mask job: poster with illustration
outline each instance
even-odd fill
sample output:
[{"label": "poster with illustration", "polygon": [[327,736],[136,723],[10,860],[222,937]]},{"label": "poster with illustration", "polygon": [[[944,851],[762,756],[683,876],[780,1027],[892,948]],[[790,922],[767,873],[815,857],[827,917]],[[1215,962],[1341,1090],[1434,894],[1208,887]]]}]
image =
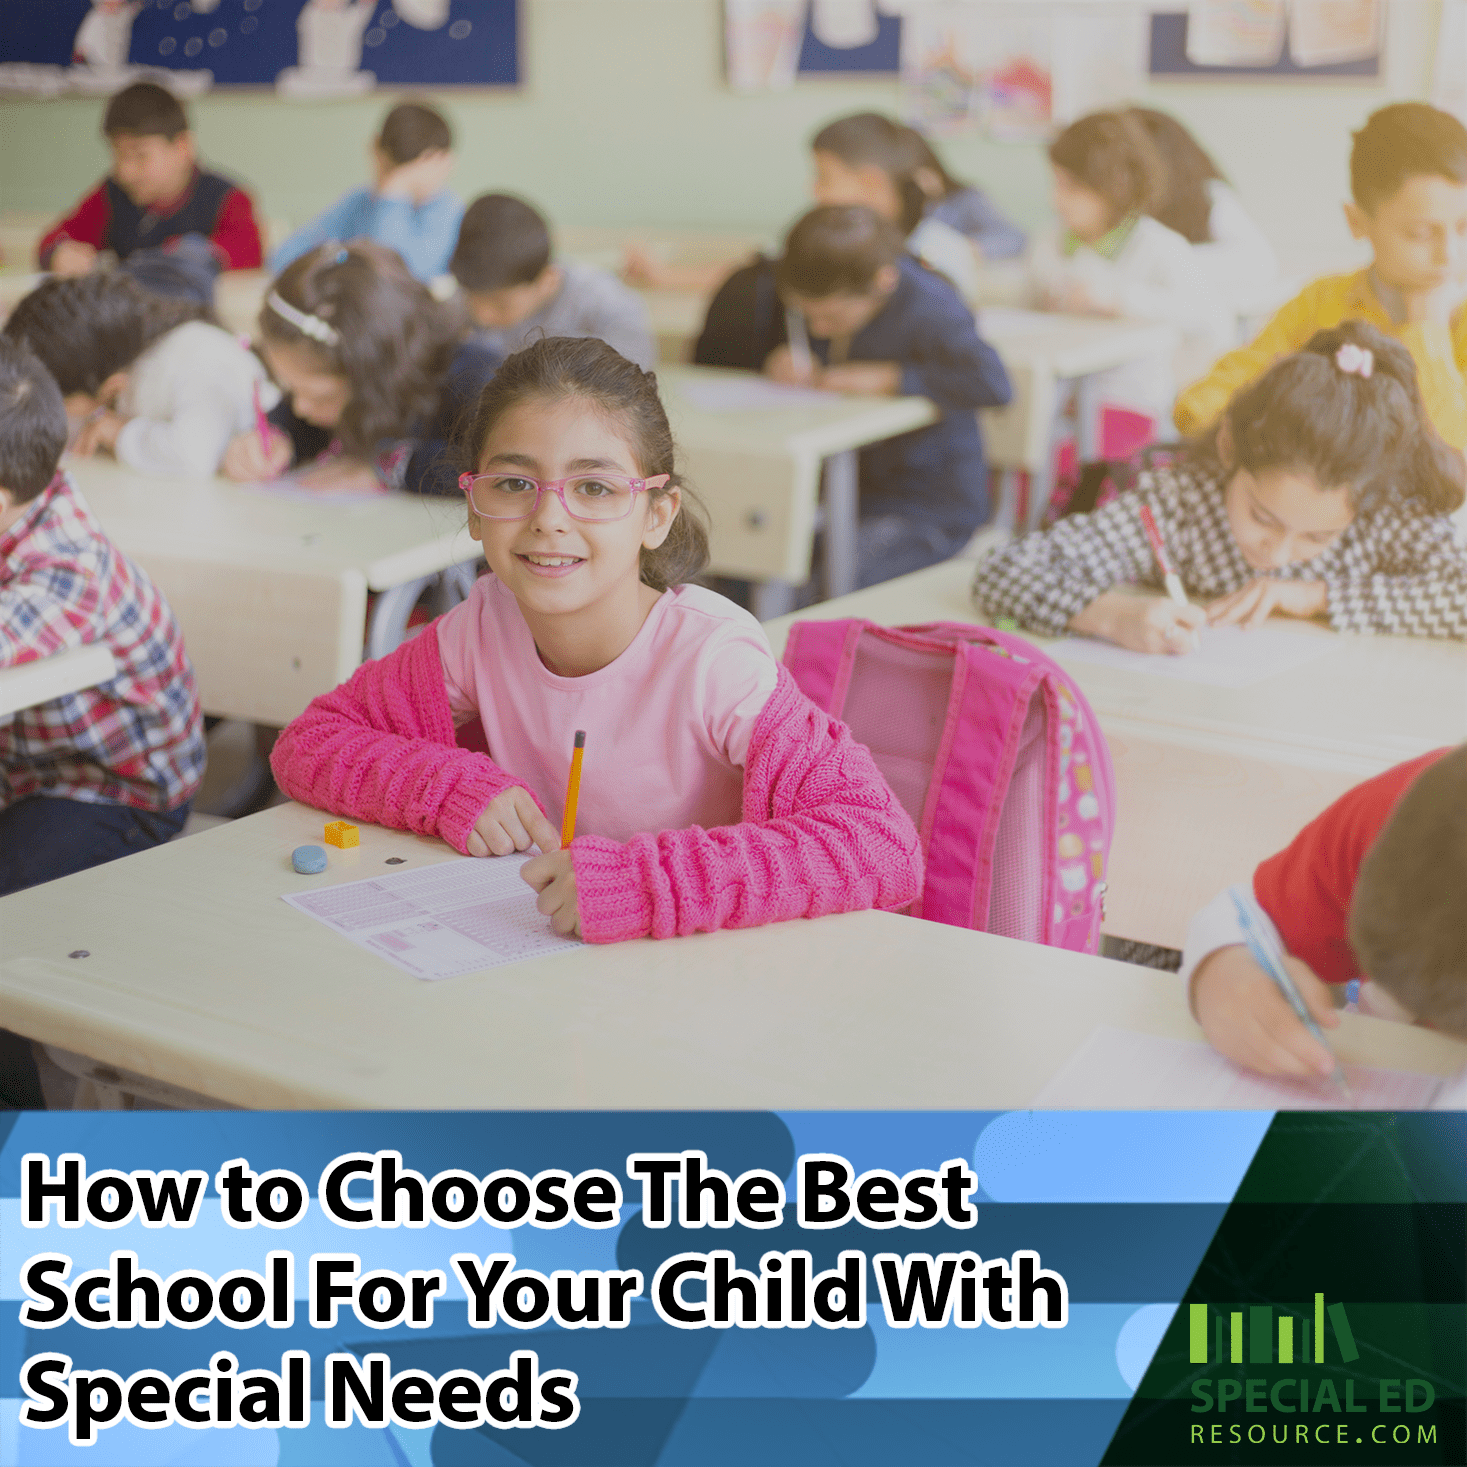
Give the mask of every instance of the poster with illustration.
[{"label": "poster with illustration", "polygon": [[0,92],[45,96],[70,92],[109,93],[134,80],[154,79],[187,96],[214,87],[270,88],[289,98],[355,95],[378,87],[505,86],[518,84],[518,0],[46,0],[45,5],[11,3],[0,40]]}]

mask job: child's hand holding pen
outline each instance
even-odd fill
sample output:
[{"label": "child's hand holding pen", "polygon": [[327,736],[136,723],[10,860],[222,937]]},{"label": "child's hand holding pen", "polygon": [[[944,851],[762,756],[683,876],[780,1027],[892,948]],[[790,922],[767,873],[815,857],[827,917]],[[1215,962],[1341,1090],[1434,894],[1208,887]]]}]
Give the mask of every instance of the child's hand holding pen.
[{"label": "child's hand holding pen", "polygon": [[[1310,1033],[1273,981],[1243,946],[1230,946],[1213,952],[1199,964],[1192,977],[1190,998],[1193,1013],[1213,1047],[1235,1063],[1262,1073],[1308,1077],[1327,1077],[1336,1069],[1336,1057]],[[1282,959],[1301,997],[1318,1024],[1327,1030],[1338,1026],[1339,1020],[1329,989],[1304,962],[1285,954]]]},{"label": "child's hand holding pen", "polygon": [[128,420],[108,407],[98,406],[82,423],[69,449],[72,454],[79,457],[91,457],[100,449],[114,451],[119,433]]}]

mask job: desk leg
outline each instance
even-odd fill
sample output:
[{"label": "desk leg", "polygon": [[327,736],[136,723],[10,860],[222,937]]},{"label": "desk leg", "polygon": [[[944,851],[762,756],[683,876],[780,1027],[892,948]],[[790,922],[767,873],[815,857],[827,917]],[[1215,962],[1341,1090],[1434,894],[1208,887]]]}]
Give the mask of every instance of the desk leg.
[{"label": "desk leg", "polygon": [[1050,451],[1042,467],[1030,472],[1028,497],[1025,522],[1021,528],[1025,530],[1038,529],[1049,503],[1054,487],[1054,454],[1055,446],[1052,442]]},{"label": "desk leg", "polygon": [[1079,466],[1096,461],[1101,457],[1100,405],[1097,388],[1097,376],[1091,375],[1076,380],[1075,391],[1077,412],[1076,435],[1076,449]]},{"label": "desk leg", "polygon": [[830,456],[824,464],[824,500],[825,514],[823,550],[824,594],[829,599],[856,591],[858,577],[856,540],[859,509],[857,452],[848,450]]}]

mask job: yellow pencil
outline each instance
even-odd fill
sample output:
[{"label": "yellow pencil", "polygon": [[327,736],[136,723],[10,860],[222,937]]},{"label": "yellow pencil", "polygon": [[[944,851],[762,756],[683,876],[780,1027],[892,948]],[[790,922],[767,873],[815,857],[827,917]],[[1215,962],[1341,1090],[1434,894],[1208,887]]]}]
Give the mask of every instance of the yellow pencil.
[{"label": "yellow pencil", "polygon": [[562,849],[568,847],[574,839],[583,754],[586,736],[584,731],[576,731],[562,825],[561,838]]}]

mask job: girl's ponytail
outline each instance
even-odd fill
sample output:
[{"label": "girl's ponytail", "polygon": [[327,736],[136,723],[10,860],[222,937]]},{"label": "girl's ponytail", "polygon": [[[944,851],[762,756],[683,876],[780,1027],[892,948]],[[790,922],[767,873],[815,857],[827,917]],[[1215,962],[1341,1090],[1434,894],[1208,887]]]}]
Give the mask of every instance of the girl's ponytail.
[{"label": "girl's ponytail", "polygon": [[1236,394],[1226,411],[1237,466],[1252,472],[1276,469],[1308,472],[1323,489],[1348,485],[1357,512],[1385,493],[1414,501],[1424,513],[1447,514],[1463,504],[1467,472],[1462,455],[1444,444],[1427,417],[1412,356],[1400,342],[1364,322],[1352,320],[1317,332],[1300,351],[1274,364],[1263,376]]}]

